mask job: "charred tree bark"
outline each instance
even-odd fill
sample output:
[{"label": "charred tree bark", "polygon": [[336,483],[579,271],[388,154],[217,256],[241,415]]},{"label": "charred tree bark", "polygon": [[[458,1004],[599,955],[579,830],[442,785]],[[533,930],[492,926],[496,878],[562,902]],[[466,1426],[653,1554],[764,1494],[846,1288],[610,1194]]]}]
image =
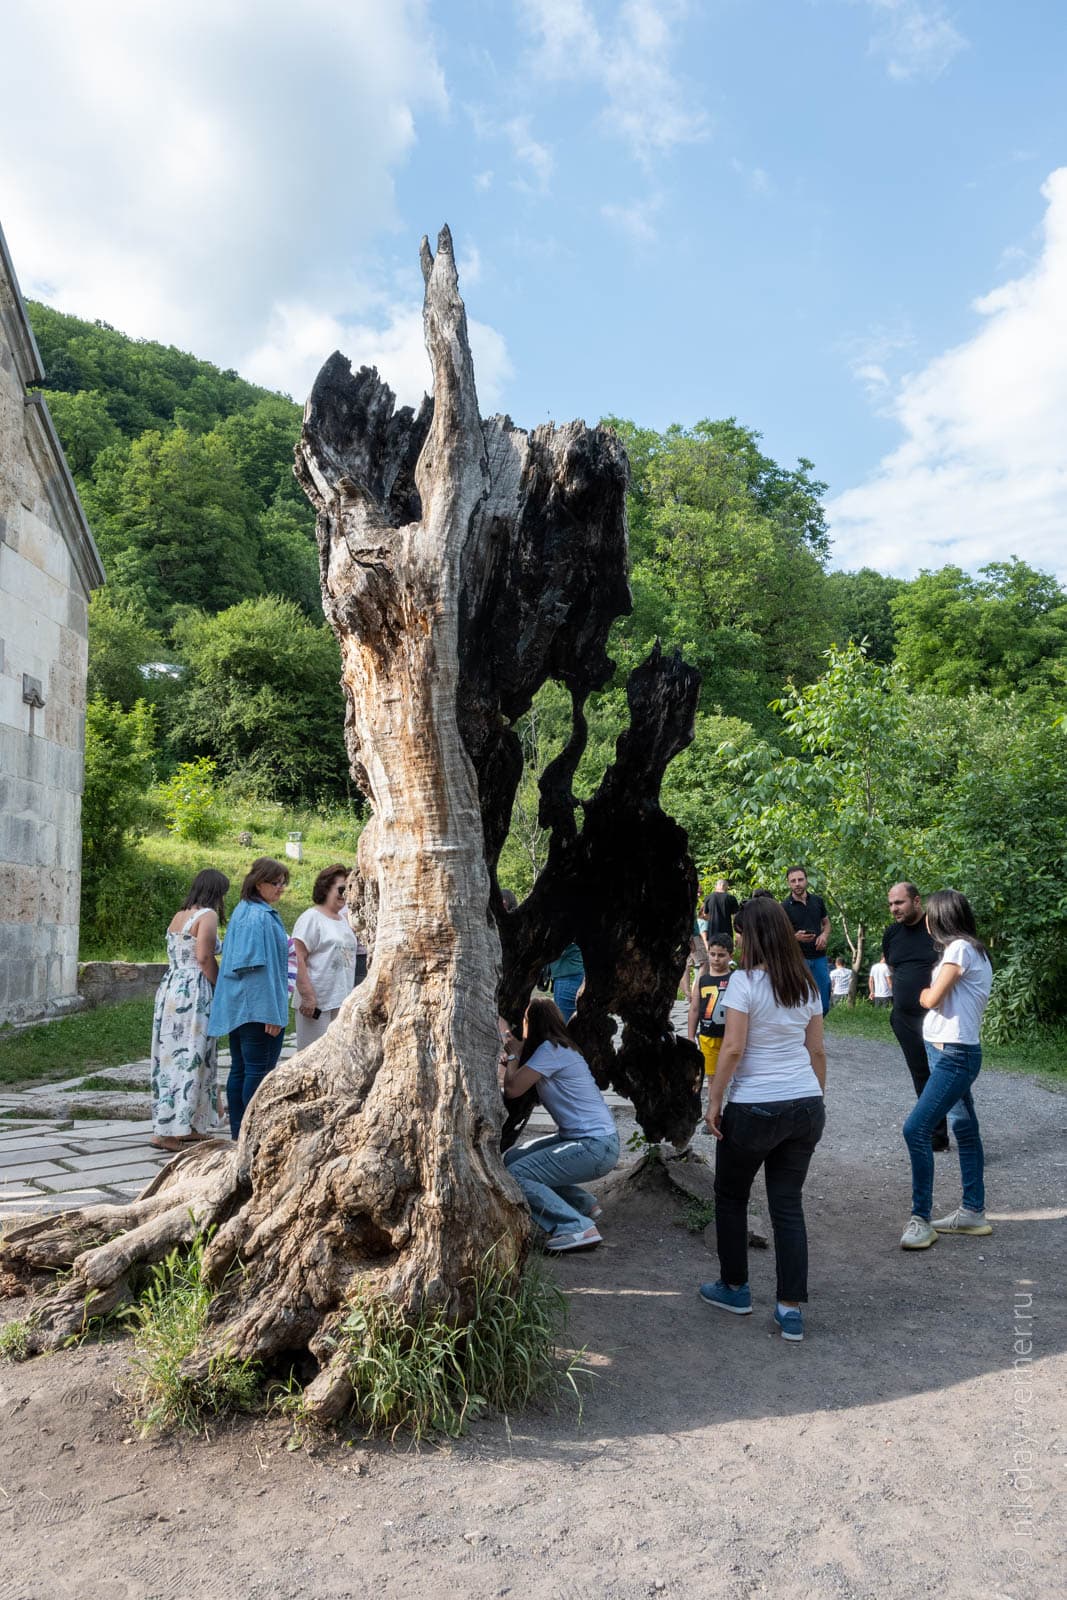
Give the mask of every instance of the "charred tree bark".
[{"label": "charred tree bark", "polygon": [[[580,823],[571,780],[585,744],[584,700],[609,679],[608,628],[631,605],[626,578],[625,456],[615,434],[576,423],[524,432],[502,417],[481,421],[450,236],[444,229],[435,258],[423,240],[426,338],[434,373],[434,400],[401,411],[373,368],[354,373],[338,353],[324,364],[306,407],[296,473],[317,510],[324,609],[341,645],[351,766],[372,807],[358,850],[363,918],[374,931],[372,968],[327,1035],[263,1082],[234,1148],[220,1142],[181,1154],[132,1207],[100,1207],[31,1223],[6,1235],[0,1256],[16,1272],[73,1265],[73,1274],[38,1308],[37,1345],[55,1345],[81,1325],[88,1293],[99,1312],[122,1300],[129,1271],[212,1226],[205,1266],[217,1288],[204,1346],[189,1366],[193,1376],[222,1348],[258,1361],[309,1350],[321,1364],[308,1398],[323,1416],[337,1413],[350,1397],[344,1372],[331,1358],[331,1336],[356,1289],[392,1296],[408,1310],[435,1305],[460,1320],[469,1313],[472,1275],[491,1244],[518,1263],[526,1244],[526,1209],[499,1158],[501,1110],[496,1074],[498,1003],[517,1015],[541,965],[574,938],[586,955],[587,983],[576,1026],[598,1079],[632,1094],[649,1136],[687,1139],[697,1117],[695,1050],[670,1032],[668,1016],[688,944],[696,884],[683,833],[657,805],[665,765],[691,739],[698,675],[657,650],[627,685],[632,725]],[[504,915],[494,872],[523,766],[515,724],[549,676],[571,688],[573,737],[541,781],[541,819],[552,835],[546,868],[519,913]],[[611,1012],[623,1016],[622,1050],[613,1051]]]}]

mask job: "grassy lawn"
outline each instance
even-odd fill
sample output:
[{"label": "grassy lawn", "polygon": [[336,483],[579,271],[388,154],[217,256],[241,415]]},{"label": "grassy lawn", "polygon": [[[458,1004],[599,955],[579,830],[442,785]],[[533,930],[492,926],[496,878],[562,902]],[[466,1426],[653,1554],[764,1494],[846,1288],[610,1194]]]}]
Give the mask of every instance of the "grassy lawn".
[{"label": "grassy lawn", "polygon": [[0,1084],[7,1088],[72,1078],[81,1073],[122,1064],[145,1057],[150,1049],[154,1000],[147,998],[110,1006],[19,1031],[8,1029],[0,1030]]},{"label": "grassy lawn", "polygon": [[[1067,1028],[1039,1030],[1008,1044],[983,1044],[983,1065],[1006,1071],[1024,1072],[1036,1076],[1050,1086],[1067,1087]],[[876,1008],[860,999],[852,1010],[841,1004],[833,1008],[825,1022],[828,1035],[857,1036],[895,1045],[896,1041],[889,1025],[889,1008]]]},{"label": "grassy lawn", "polygon": [[[290,884],[278,908],[290,931],[298,915],[311,904],[311,888],[317,872],[334,863],[352,866],[363,820],[342,807],[327,813],[288,809],[274,803],[255,800],[244,802],[220,801],[212,839],[201,843],[180,839],[167,832],[157,803],[149,796],[147,830],[117,868],[101,931],[83,918],[80,960],[165,960],[165,930],[197,872],[210,867],[226,873],[232,885],[226,901],[230,910],[236,904],[242,879],[254,858],[270,855],[287,862],[291,873]],[[284,850],[289,832],[303,833],[304,862],[287,861]],[[251,833],[252,846],[240,845],[238,834]]]}]

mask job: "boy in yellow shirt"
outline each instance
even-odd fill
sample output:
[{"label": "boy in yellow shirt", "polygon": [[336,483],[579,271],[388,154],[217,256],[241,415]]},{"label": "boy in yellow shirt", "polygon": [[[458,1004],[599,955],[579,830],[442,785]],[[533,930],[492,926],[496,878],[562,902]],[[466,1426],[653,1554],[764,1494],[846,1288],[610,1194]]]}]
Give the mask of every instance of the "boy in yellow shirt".
[{"label": "boy in yellow shirt", "polygon": [[733,940],[726,934],[714,933],[707,936],[707,965],[700,973],[693,987],[688,1016],[688,1036],[691,1041],[697,1042],[704,1058],[705,1077],[710,1080],[714,1075],[725,1027],[725,1011],[722,1001],[729,980]]}]

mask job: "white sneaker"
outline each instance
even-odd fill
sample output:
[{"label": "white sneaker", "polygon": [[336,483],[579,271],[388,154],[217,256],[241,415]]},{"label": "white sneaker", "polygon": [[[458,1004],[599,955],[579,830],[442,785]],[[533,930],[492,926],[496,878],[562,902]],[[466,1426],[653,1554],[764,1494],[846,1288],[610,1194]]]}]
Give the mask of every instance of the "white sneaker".
[{"label": "white sneaker", "polygon": [[548,1237],[543,1245],[546,1252],[553,1253],[590,1248],[602,1243],[602,1237],[595,1225],[581,1231],[556,1234]]},{"label": "white sneaker", "polygon": [[984,1211],[972,1211],[960,1206],[956,1211],[941,1219],[933,1220],[932,1227],[939,1233],[945,1233],[984,1236],[991,1234],[993,1230],[991,1224],[987,1222]]},{"label": "white sneaker", "polygon": [[929,1248],[937,1239],[938,1235],[931,1223],[920,1217],[912,1215],[901,1238],[901,1248],[908,1250],[917,1250]]}]

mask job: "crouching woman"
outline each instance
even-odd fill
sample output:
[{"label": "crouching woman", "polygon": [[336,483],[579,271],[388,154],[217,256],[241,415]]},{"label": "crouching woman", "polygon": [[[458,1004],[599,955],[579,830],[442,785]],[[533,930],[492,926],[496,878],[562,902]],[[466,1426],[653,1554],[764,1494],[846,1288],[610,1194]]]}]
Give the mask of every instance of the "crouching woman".
[{"label": "crouching woman", "polygon": [[516,1099],[536,1085],[541,1102],[557,1124],[557,1132],[507,1150],[502,1159],[526,1197],[534,1221],[545,1234],[544,1249],[555,1253],[594,1246],[602,1241],[595,1223],[601,1208],[581,1184],[608,1174],[619,1160],[619,1139],[613,1116],[568,1031],[558,1007],[549,1000],[532,1000],[526,1010],[521,1041],[504,1029],[503,1089],[507,1099]]}]

